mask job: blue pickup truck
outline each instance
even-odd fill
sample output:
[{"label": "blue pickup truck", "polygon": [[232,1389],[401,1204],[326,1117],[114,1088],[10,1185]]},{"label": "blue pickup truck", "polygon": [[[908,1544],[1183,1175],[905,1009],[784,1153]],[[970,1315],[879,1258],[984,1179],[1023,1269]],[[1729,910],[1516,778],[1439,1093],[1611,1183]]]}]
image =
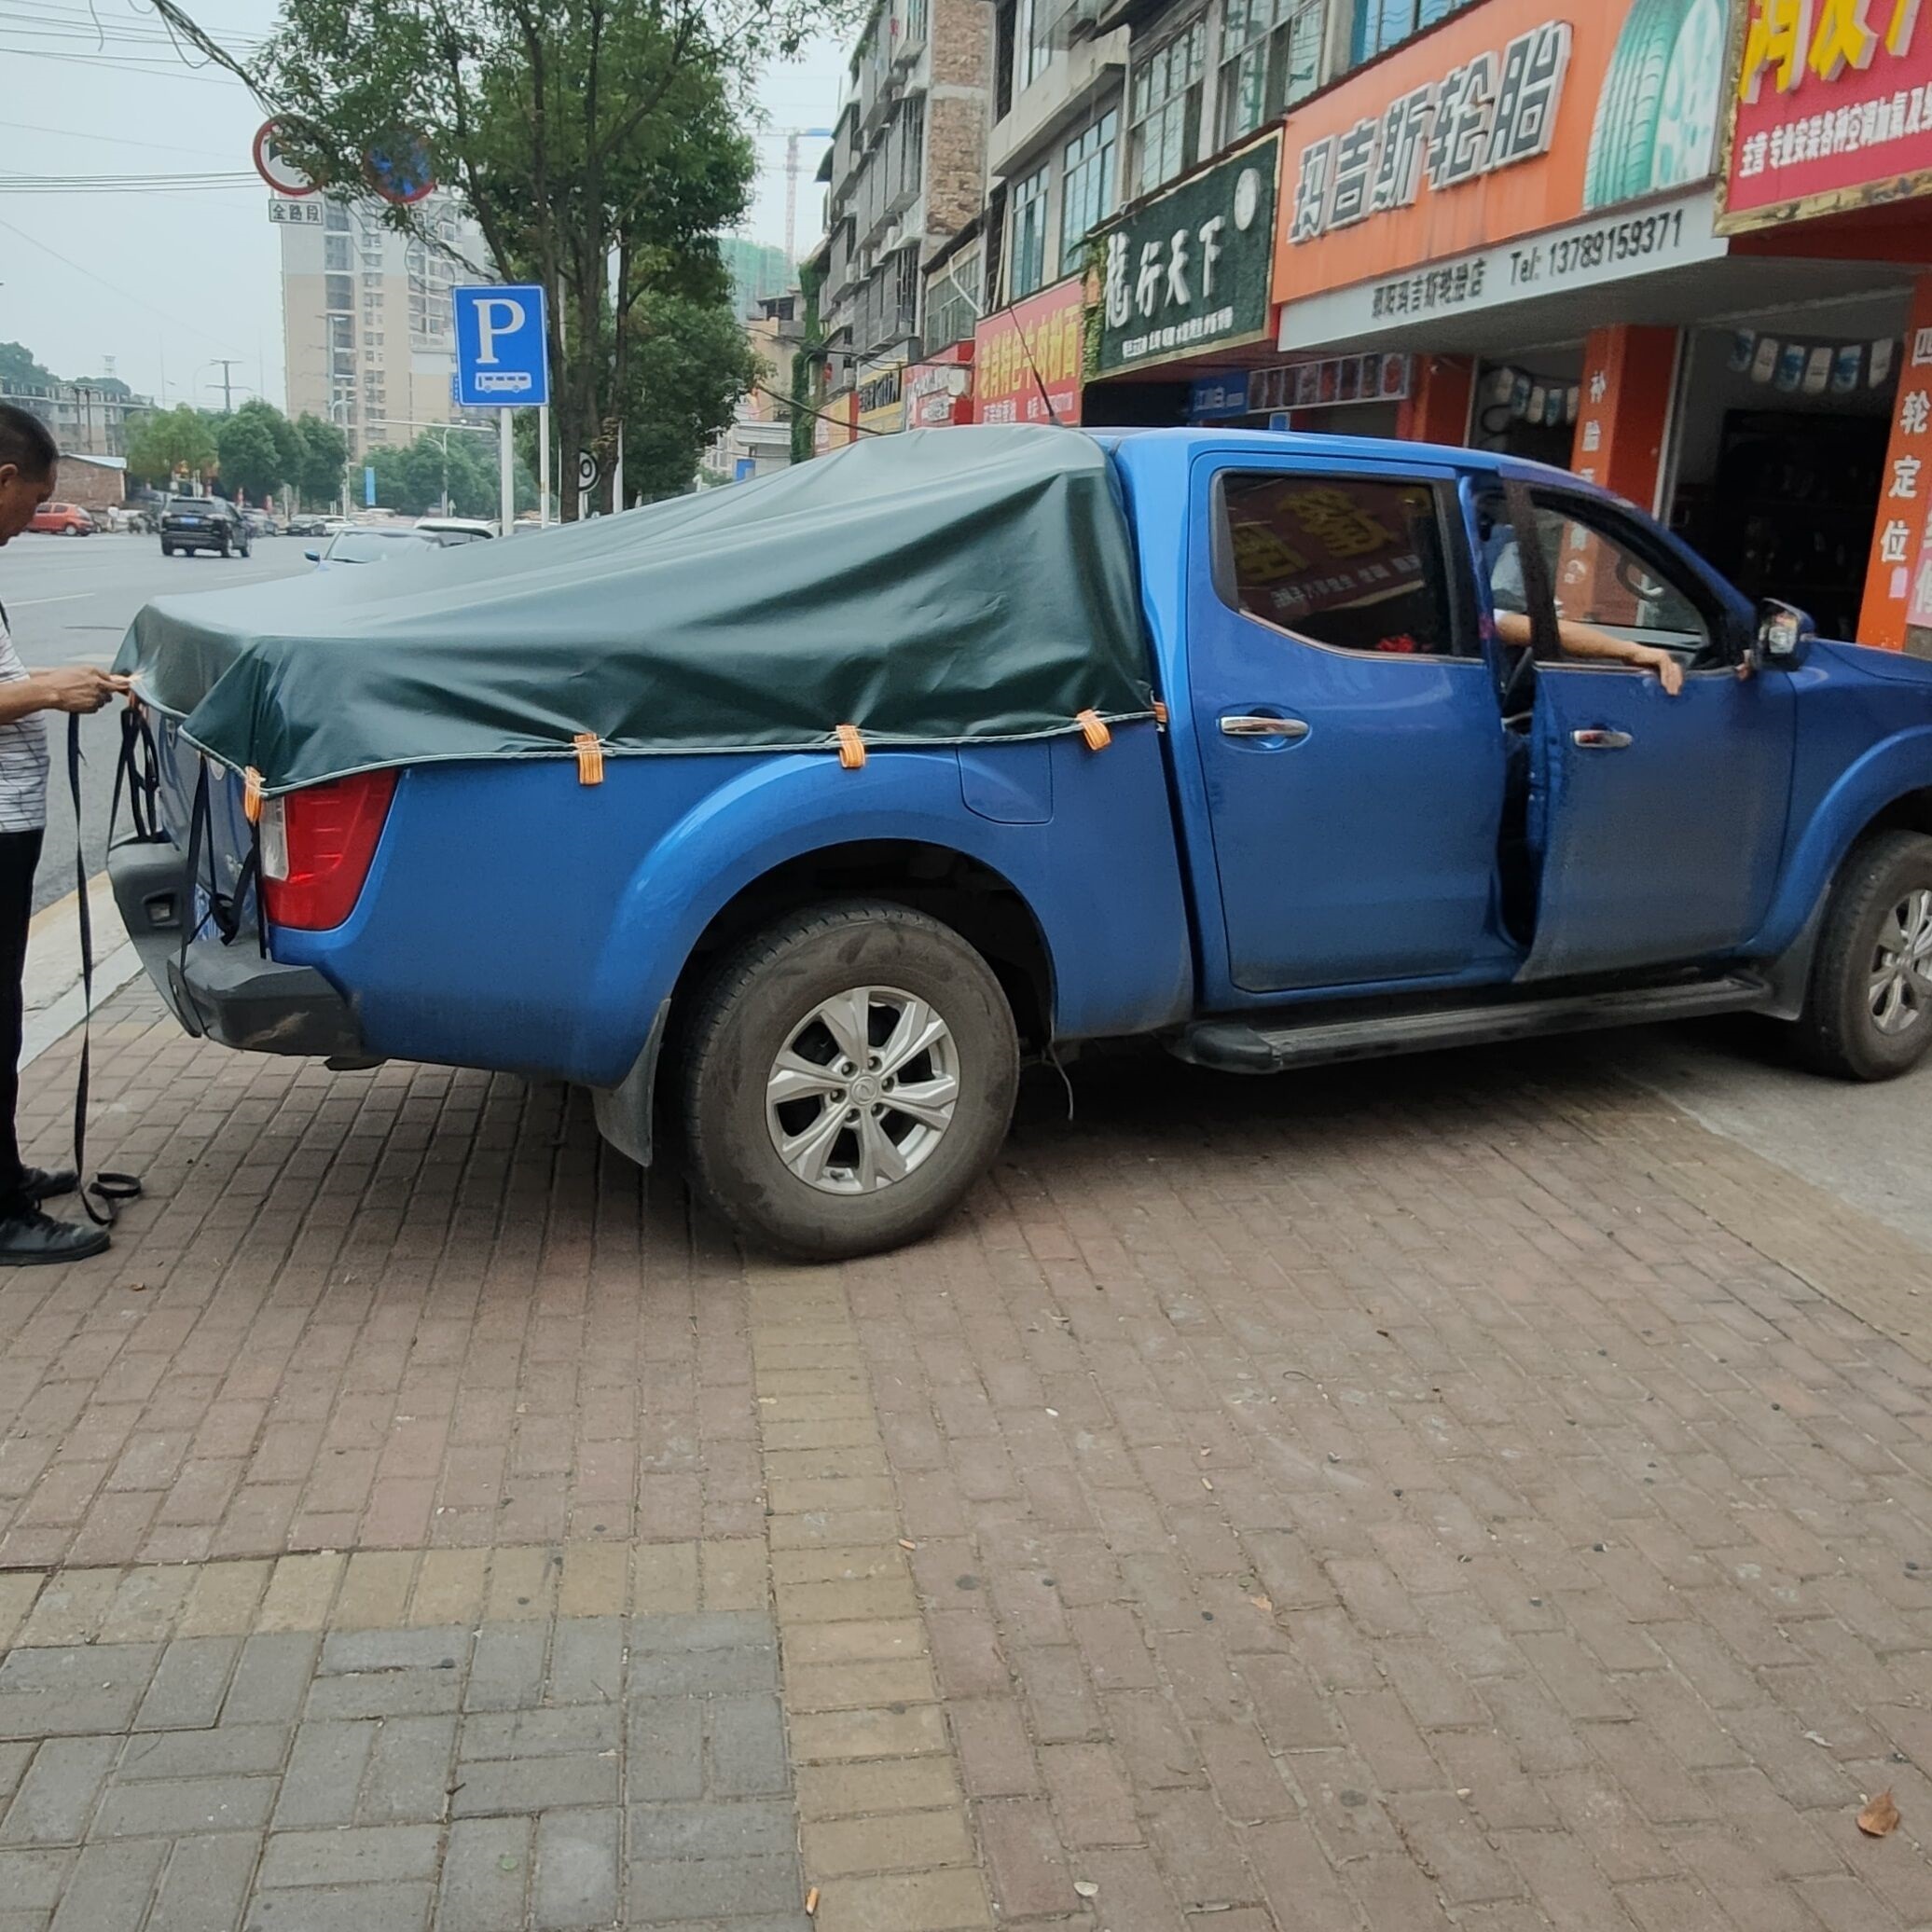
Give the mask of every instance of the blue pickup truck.
[{"label": "blue pickup truck", "polygon": [[[1101,1039],[1148,1035],[1194,1064],[1243,1075],[1443,1045],[1741,1010],[1774,1016],[1820,1071],[1870,1081],[1905,1071],[1932,1046],[1932,665],[1815,637],[1802,612],[1749,602],[1647,516],[1565,473],[1463,449],[1290,434],[986,430],[916,433],[763,481],[592,525],[305,584],[160,601],[143,614],[122,656],[155,730],[154,829],[111,857],[119,906],[155,980],[188,1030],[244,1050],[500,1069],[589,1087],[605,1138],[641,1163],[674,1145],[703,1197],[745,1238],[797,1258],[848,1257],[917,1238],[957,1206],[1002,1142],[1022,1063]],[[701,744],[671,713],[709,711]],[[849,564],[841,599],[814,599]]]}]

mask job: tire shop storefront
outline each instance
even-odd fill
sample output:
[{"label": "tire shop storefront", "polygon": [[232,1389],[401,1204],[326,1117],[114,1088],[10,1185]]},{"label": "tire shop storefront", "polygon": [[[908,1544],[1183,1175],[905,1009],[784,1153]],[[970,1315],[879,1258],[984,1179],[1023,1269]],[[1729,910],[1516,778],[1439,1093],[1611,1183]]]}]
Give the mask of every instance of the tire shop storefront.
[{"label": "tire shop storefront", "polygon": [[[1762,120],[1912,127],[1932,29],[1901,4],[1898,52],[1885,44],[1894,0],[1847,9],[1715,0],[1484,0],[1304,105],[1290,119],[1274,283],[1283,355],[1402,351],[1411,360],[1401,434],[1566,465],[1667,518],[1746,591],[1805,603],[1827,631],[1898,643],[1863,610],[1895,434],[1913,341],[1913,265],[1932,258],[1925,224],[1842,204],[1828,220],[1726,209],[1737,165],[1769,169],[1774,138]],[[1864,12],[1877,23],[1863,62],[1819,39],[1827,21]],[[1891,173],[1912,144],[1906,134],[1867,155],[1868,172]],[[1816,142],[1856,136],[1777,136],[1780,161]],[[1787,85],[1776,50],[1801,40]],[[1762,26],[1801,22],[1780,42]]]},{"label": "tire shop storefront", "polygon": [[1717,223],[1736,256],[1785,264],[1802,293],[1816,255],[1879,264],[1884,285],[1862,297],[1795,303],[1731,317],[1728,328],[1700,330],[1690,344],[1682,429],[1673,454],[1674,516],[1684,531],[1751,593],[1782,595],[1811,611],[1827,633],[1932,656],[1932,12],[1911,0],[1870,0],[1862,7],[1800,7],[1756,0],[1737,19]]}]

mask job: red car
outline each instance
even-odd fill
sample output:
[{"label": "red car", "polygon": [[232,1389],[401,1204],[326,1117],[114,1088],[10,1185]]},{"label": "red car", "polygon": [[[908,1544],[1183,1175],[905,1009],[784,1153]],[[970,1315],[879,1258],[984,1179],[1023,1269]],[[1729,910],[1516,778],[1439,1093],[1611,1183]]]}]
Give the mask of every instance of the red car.
[{"label": "red car", "polygon": [[94,533],[96,525],[90,512],[84,506],[50,502],[40,508],[34,516],[29,526],[31,531],[78,536]]}]

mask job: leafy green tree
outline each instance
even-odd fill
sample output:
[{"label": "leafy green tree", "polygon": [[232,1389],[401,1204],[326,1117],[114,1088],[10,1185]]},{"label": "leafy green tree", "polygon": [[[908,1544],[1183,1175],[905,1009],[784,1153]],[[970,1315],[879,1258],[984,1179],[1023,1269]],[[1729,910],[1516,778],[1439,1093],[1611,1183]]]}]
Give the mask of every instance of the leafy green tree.
[{"label": "leafy green tree", "polygon": [[349,449],[348,437],[341,428],[305,411],[291,427],[301,449],[291,476],[302,497],[317,502],[334,502],[341,490]]},{"label": "leafy green tree", "polygon": [[770,372],[756,354],[729,304],[660,294],[641,303],[624,419],[625,491],[632,502],[645,502],[689,490],[706,442],[732,421],[736,404],[757,380],[768,380]]},{"label": "leafy green tree", "polygon": [[[283,119],[290,157],[344,198],[363,195],[364,155],[419,138],[439,180],[455,190],[480,226],[491,259],[470,269],[552,289],[548,350],[559,448],[595,449],[609,476],[645,297],[669,294],[703,299],[719,276],[714,233],[735,225],[746,207],[756,159],[743,128],[752,71],[763,57],[794,51],[842,0],[285,0],[280,23],[258,56],[231,56],[194,23],[185,0],[156,0],[157,11],[204,52],[242,76]],[[430,216],[396,208],[386,218],[421,235]],[[575,514],[575,491],[563,490],[565,515]]]},{"label": "leafy green tree", "polygon": [[255,398],[242,404],[234,413],[237,418],[248,417],[259,420],[271,435],[275,446],[277,474],[274,488],[293,487],[297,484],[305,455],[302,437],[283,412],[265,400]]},{"label": "leafy green tree", "polygon": [[130,473],[138,479],[162,487],[177,470],[204,471],[217,459],[216,440],[207,419],[185,403],[172,410],[158,412],[142,421],[129,447],[127,461]]},{"label": "leafy green tree", "polygon": [[801,338],[791,365],[790,394],[794,406],[791,412],[790,457],[794,464],[809,461],[815,453],[814,372],[819,365],[814,353],[823,342],[824,335],[819,299],[827,273],[821,262],[808,261],[800,264],[799,278],[803,311]]},{"label": "leafy green tree", "polygon": [[57,386],[58,379],[39,362],[24,345],[17,341],[0,342],[0,382],[14,384],[26,388],[51,388]]},{"label": "leafy green tree", "polygon": [[[459,428],[448,431],[424,430],[407,446],[385,446],[369,451],[367,462],[376,471],[377,505],[408,516],[421,516],[440,511],[447,485],[452,515],[494,519],[499,510],[499,485],[494,448],[481,437]],[[519,507],[534,504],[534,487],[526,489],[528,471],[519,462],[518,475]]]},{"label": "leafy green tree", "polygon": [[229,489],[252,504],[261,504],[283,480],[282,459],[271,426],[259,414],[241,410],[219,421],[216,440],[222,477]]}]

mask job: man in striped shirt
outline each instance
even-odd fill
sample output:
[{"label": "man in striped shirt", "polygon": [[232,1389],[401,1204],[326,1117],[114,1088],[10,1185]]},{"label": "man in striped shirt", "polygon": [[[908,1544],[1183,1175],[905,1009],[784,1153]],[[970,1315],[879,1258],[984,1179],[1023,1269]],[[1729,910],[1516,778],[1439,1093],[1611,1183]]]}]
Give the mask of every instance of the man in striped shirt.
[{"label": "man in striped shirt", "polygon": [[[62,1263],[97,1254],[109,1246],[106,1230],[53,1219],[38,1204],[78,1185],[74,1169],[45,1170],[22,1165],[15,1125],[22,1032],[22,979],[34,874],[44,836],[48,753],[45,711],[94,712],[127,687],[127,681],[89,667],[29,672],[17,655],[0,607],[0,1265]],[[0,402],[0,546],[26,530],[36,509],[53,495],[58,452],[52,436],[36,417],[16,407]]]}]

